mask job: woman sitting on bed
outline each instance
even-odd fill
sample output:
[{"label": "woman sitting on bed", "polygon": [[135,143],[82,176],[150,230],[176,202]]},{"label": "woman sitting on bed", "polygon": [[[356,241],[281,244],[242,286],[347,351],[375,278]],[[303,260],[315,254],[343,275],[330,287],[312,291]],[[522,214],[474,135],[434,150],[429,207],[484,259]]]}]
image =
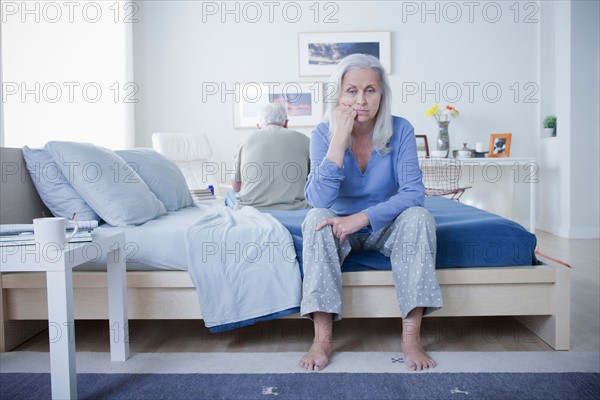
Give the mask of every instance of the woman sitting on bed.
[{"label": "woman sitting on bed", "polygon": [[307,215],[303,224],[303,263],[304,275],[301,314],[313,318],[315,334],[313,345],[300,362],[300,366],[308,370],[322,370],[328,363],[332,348],[332,321],[342,319],[342,288],[341,263],[351,250],[378,250],[391,259],[392,270],[402,317],[402,348],[408,370],[421,370],[435,367],[435,363],[425,352],[419,339],[422,316],[442,307],[441,293],[435,272],[436,230],[434,219],[422,206],[424,201],[424,188],[418,164],[414,131],[410,123],[403,118],[391,116],[391,94],[385,71],[378,59],[368,55],[356,54],[347,57],[340,62],[331,79],[335,89],[333,106],[328,111],[328,123],[320,123],[312,133],[310,147],[311,169],[305,189],[306,200],[314,207]]}]

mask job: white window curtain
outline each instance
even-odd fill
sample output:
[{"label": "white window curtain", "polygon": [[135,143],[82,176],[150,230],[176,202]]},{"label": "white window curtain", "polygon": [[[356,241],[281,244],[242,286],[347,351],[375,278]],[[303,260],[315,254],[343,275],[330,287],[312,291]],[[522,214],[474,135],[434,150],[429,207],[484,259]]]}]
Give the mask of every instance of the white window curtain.
[{"label": "white window curtain", "polygon": [[7,147],[40,146],[51,140],[64,140],[88,142],[115,149],[134,147],[134,106],[139,97],[139,87],[133,79],[132,25],[135,21],[135,4],[128,1],[90,1],[68,2],[38,1],[32,2],[2,1],[1,51],[2,81],[2,145]]}]

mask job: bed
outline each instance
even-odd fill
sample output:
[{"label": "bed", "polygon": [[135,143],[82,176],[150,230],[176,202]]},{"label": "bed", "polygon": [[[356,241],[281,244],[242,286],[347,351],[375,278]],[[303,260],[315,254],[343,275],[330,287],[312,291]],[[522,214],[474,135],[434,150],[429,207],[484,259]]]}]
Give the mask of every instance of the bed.
[{"label": "bed", "polygon": [[[444,298],[444,308],[433,313],[430,317],[467,316],[514,316],[553,348],[559,350],[569,350],[570,302],[569,268],[539,255],[536,260],[530,252],[511,245],[501,237],[492,245],[478,247],[472,244],[482,225],[463,229],[467,234],[465,251],[456,252],[456,238],[450,236],[439,254],[447,256],[445,260],[438,260],[437,273]],[[128,307],[130,319],[201,319],[202,315],[194,286],[188,272],[167,263],[160,269],[146,270],[143,264],[128,263]],[[40,273],[1,273],[0,278],[0,350],[9,351],[47,326],[43,320],[47,319],[45,276]],[[392,276],[387,270],[364,269],[365,262],[357,255],[345,268],[343,283],[344,318],[381,318],[400,317]],[[21,149],[3,149],[1,150],[2,170],[2,189],[0,193],[0,223],[28,223],[33,218],[49,212],[41,201],[24,166]],[[108,319],[107,305],[106,271],[92,269],[74,271],[75,319]],[[505,244],[510,251],[499,251],[511,259],[524,261],[512,264],[505,261],[502,267],[485,265],[486,256],[478,258],[481,265],[474,264],[474,252],[481,250],[489,258],[496,259],[495,252]],[[439,228],[438,237],[444,234],[444,219],[456,212],[445,207],[442,199],[432,199],[428,207],[439,208],[436,218]],[[289,230],[297,243],[298,216],[288,219],[281,215],[275,215]],[[462,265],[459,255],[469,259],[472,264]]]}]

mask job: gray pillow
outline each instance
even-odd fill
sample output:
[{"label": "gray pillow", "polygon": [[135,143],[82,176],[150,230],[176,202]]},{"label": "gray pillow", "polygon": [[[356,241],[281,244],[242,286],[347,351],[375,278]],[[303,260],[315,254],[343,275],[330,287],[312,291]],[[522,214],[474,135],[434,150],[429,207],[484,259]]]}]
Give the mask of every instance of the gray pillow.
[{"label": "gray pillow", "polygon": [[178,166],[172,161],[152,149],[146,148],[139,148],[139,149],[115,151],[116,153],[132,167],[149,187],[149,188],[165,206],[168,211],[175,211],[179,209],[193,205],[194,203],[184,176]]},{"label": "gray pillow", "polygon": [[136,172],[120,157],[114,151],[87,143],[50,141],[46,146],[67,180],[92,209],[107,223],[114,226],[133,226],[138,225],[166,213],[166,209],[164,205],[152,192]]},{"label": "gray pillow", "polygon": [[63,175],[60,167],[56,163],[48,150],[44,148],[32,149],[24,145],[22,152],[26,165],[28,171],[40,197],[45,204],[54,216],[67,218],[71,218],[75,212],[78,220],[93,220],[100,221],[100,218],[94,211],[75,190]]}]

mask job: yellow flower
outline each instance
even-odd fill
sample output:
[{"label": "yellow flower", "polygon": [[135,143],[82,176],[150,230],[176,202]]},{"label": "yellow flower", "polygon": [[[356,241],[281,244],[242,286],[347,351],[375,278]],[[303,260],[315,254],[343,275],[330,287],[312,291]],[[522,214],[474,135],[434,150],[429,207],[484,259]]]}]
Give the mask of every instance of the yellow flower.
[{"label": "yellow flower", "polygon": [[434,105],[426,111],[426,116],[429,117],[437,114],[438,112],[438,106],[436,105]]},{"label": "yellow flower", "polygon": [[440,109],[436,104],[426,111],[426,117],[430,117],[432,116],[439,122],[450,122],[453,118],[457,118],[459,114],[458,110],[451,106],[447,105],[444,109]]}]

